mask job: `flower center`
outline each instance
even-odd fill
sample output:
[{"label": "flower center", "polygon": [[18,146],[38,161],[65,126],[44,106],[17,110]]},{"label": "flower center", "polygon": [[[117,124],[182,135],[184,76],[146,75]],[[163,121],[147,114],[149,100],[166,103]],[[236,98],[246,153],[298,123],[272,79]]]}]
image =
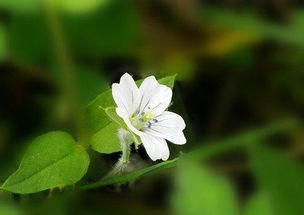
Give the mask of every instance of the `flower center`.
[{"label": "flower center", "polygon": [[136,129],[141,130],[145,127],[149,127],[151,123],[150,124],[150,120],[154,119],[155,117],[155,116],[152,111],[152,110],[149,109],[145,112],[141,113],[137,113],[133,114],[133,115],[130,120],[132,125],[136,128]]}]

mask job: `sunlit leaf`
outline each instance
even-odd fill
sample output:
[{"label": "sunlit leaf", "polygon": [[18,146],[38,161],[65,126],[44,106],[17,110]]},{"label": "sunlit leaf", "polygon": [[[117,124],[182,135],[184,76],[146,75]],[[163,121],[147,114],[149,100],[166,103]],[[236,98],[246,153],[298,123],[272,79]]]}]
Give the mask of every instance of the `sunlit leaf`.
[{"label": "sunlit leaf", "polygon": [[68,134],[64,132],[50,132],[35,139],[27,151],[17,171],[9,177],[1,187],[1,189],[16,193],[32,193],[61,186],[72,185],[82,178],[86,172],[89,164],[89,158],[87,153],[83,148],[76,144],[72,137]]}]

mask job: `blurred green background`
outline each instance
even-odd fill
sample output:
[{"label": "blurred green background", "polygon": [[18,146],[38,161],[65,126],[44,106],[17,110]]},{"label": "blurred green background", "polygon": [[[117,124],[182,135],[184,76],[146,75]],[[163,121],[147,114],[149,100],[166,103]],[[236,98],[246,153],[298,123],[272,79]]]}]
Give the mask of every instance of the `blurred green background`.
[{"label": "blurred green background", "polygon": [[[153,74],[158,78],[178,73],[172,109],[184,117],[187,123],[186,136],[189,142],[184,146],[169,145],[172,159],[183,154],[176,167],[155,172],[130,183],[79,192],[74,187],[29,195],[17,195],[0,191],[0,215],[47,214],[115,214],[131,215],[135,214],[222,215],[304,215],[304,171],[302,162],[304,157],[304,139],[302,121],[304,106],[304,3],[299,0],[93,0],[0,0],[0,179],[1,183],[15,170],[25,149],[34,137],[49,131],[64,130],[76,136],[77,128],[77,110],[82,108],[126,72],[139,79]],[[102,155],[90,150],[91,162],[89,172],[79,184],[95,183],[107,172],[119,157],[119,153]],[[142,149],[133,152],[131,170],[139,169],[153,164]]]}]

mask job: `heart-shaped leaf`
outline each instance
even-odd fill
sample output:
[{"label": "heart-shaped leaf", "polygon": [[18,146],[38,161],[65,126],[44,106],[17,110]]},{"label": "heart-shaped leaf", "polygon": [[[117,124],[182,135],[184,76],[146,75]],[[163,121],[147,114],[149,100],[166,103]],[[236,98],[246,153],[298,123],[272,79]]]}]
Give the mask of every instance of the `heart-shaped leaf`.
[{"label": "heart-shaped leaf", "polygon": [[38,192],[44,190],[73,184],[80,180],[87,171],[89,163],[89,157],[86,151],[74,141],[72,137],[67,133],[57,131],[59,132],[50,132],[35,139],[25,154],[18,170],[7,179],[1,187],[1,189],[16,193],[22,193],[20,194]]}]

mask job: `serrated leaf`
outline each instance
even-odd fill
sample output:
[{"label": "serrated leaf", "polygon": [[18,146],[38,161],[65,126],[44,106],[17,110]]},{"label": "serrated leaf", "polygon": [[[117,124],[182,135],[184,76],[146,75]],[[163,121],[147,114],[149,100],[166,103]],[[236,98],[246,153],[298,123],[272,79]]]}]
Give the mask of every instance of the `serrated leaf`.
[{"label": "serrated leaf", "polygon": [[235,215],[239,214],[236,196],[232,186],[226,179],[216,175],[203,166],[191,160],[180,160],[180,163],[176,178],[176,190],[172,197],[172,206],[177,215],[198,215],[202,214],[223,215]]},{"label": "serrated leaf", "polygon": [[87,153],[83,148],[76,144],[72,137],[67,133],[57,131],[59,132],[50,132],[35,139],[25,154],[17,171],[8,178],[2,186],[1,189],[16,193],[33,193],[61,186],[72,185],[81,179],[86,172],[89,164],[89,157]]},{"label": "serrated leaf", "polygon": [[299,215],[304,214],[304,207],[303,203],[304,195],[304,169],[302,165],[291,159],[279,153],[274,150],[264,146],[257,145],[253,145],[250,149],[250,160],[253,168],[254,174],[262,189],[266,191],[273,204],[274,210],[275,215]]},{"label": "serrated leaf", "polygon": [[[112,94],[112,90],[110,89],[97,96],[87,107],[86,112],[86,117],[87,125],[92,133],[92,139],[91,143],[94,150],[103,153],[111,153],[121,151],[119,144],[117,144],[118,139],[117,136],[117,125],[112,125],[117,123],[121,127],[127,130],[129,130],[121,118],[117,115],[114,108],[116,105],[113,99]],[[160,79],[159,83],[163,84],[171,88],[173,87],[176,75],[170,76]],[[140,143],[140,142],[135,135],[131,132],[137,147]],[[139,80],[135,82],[139,86],[143,80]],[[105,138],[110,138],[106,141]]]}]

